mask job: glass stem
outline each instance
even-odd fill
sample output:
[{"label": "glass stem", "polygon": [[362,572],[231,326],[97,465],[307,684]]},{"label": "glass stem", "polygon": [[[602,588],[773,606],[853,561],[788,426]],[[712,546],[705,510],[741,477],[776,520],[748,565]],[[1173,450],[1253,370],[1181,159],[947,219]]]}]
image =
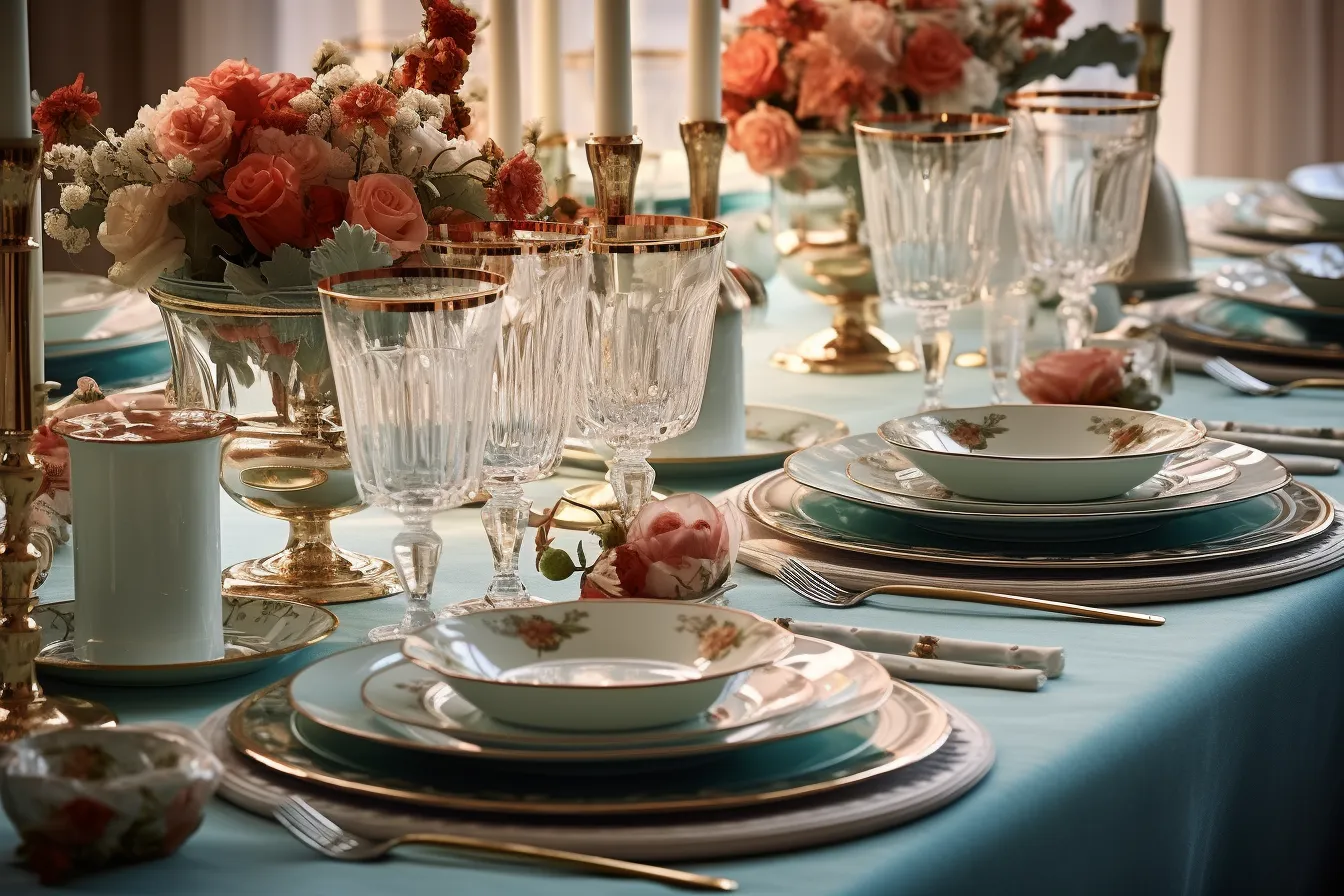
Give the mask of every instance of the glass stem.
[{"label": "glass stem", "polygon": [[480,512],[494,559],[494,576],[485,595],[487,603],[497,599],[514,600],[528,595],[518,572],[520,551],[532,504],[523,494],[522,488],[514,483],[488,483],[490,497]]},{"label": "glass stem", "polygon": [[1059,291],[1061,300],[1057,310],[1058,323],[1064,348],[1069,350],[1081,348],[1094,331],[1097,317],[1097,311],[1092,301],[1094,286],[1090,284],[1075,284],[1067,283],[1061,285]]},{"label": "glass stem", "polygon": [[649,451],[648,446],[618,448],[609,463],[609,475],[610,483],[624,522],[628,524],[635,514],[651,497],[655,475],[653,469],[647,462]]},{"label": "glass stem", "polygon": [[393,544],[393,560],[407,597],[407,608],[399,627],[401,636],[407,635],[434,622],[434,616],[429,603],[443,542],[434,530],[428,517],[405,520],[405,529],[395,537]]},{"label": "glass stem", "polygon": [[920,412],[943,408],[943,390],[947,366],[952,354],[953,336],[950,330],[950,312],[945,309],[918,309],[916,315],[918,333],[917,352],[924,374],[924,398],[919,408]]}]

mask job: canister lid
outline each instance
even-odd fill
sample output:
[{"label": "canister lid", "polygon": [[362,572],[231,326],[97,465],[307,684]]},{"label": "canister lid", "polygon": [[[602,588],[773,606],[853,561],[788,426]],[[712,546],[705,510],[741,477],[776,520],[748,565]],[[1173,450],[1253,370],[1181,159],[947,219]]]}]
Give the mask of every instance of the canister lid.
[{"label": "canister lid", "polygon": [[196,408],[160,408],[156,409],[129,409],[88,414],[61,420],[51,426],[55,432],[67,438],[82,442],[159,444],[210,439],[234,431],[238,424],[237,418],[218,411]]}]

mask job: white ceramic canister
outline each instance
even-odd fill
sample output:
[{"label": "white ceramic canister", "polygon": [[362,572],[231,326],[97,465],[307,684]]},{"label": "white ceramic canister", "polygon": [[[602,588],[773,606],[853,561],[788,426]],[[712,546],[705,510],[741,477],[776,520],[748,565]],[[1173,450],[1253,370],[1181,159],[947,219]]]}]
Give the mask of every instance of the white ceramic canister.
[{"label": "white ceramic canister", "polygon": [[76,605],[75,655],[86,662],[110,665],[155,665],[200,662],[224,657],[220,569],[220,439],[237,427],[235,417],[207,409],[132,409],[79,416],[59,422],[52,428],[67,439],[70,450]]}]

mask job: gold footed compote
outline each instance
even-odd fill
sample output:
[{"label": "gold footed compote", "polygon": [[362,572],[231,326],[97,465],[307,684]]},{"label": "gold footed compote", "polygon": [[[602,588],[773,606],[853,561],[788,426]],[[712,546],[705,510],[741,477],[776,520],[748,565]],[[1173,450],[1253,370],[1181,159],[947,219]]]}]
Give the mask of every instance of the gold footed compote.
[{"label": "gold footed compote", "polygon": [[339,548],[333,541],[329,523],[364,508],[351,467],[315,290],[308,288],[278,290],[263,297],[242,297],[225,285],[163,279],[149,292],[164,314],[173,356],[173,393],[178,404],[225,410],[239,419],[238,429],[223,441],[220,484],[235,501],[252,511],[290,524],[287,545],[275,554],[234,564],[222,573],[225,595],[279,598],[318,604],[344,603],[386,597],[402,590],[394,569],[387,561]]}]

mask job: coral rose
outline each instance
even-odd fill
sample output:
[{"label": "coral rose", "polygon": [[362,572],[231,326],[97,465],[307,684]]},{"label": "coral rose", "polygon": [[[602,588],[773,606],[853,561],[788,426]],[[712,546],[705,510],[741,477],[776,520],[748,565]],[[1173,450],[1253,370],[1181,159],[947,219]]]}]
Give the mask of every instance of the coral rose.
[{"label": "coral rose", "polygon": [[38,104],[32,115],[32,120],[42,134],[44,151],[49,151],[54,145],[67,139],[72,133],[90,126],[93,119],[102,111],[97,92],[84,92],[85,73],[81,72],[72,84],[58,88]]},{"label": "coral rose", "polygon": [[178,106],[158,119],[154,133],[157,150],[167,161],[181,155],[193,163],[192,181],[200,181],[223,169],[223,161],[232,147],[235,115],[218,97],[206,96],[198,104]]},{"label": "coral rose", "polygon": [[708,499],[693,493],[681,493],[660,501],[647,504],[638,512],[628,528],[625,543],[605,552],[585,578],[582,597],[627,597],[691,599],[711,591],[726,581],[736,558],[740,534],[736,519],[728,519]]},{"label": "coral rose", "polygon": [[1098,346],[1079,349],[1048,352],[1032,362],[1024,364],[1019,374],[1018,385],[1023,394],[1034,403],[1049,404],[1080,404],[1103,405],[1112,404],[1125,387],[1125,352]]},{"label": "coral rose", "polygon": [[753,100],[761,99],[784,90],[788,83],[780,64],[778,40],[774,35],[759,29],[745,31],[723,51],[721,59],[723,91]]},{"label": "coral rose", "polygon": [[300,77],[288,72],[277,72],[261,76],[259,98],[265,108],[287,107],[292,99],[311,88],[314,81],[313,77]]},{"label": "coral rose", "polygon": [[936,22],[924,21],[914,32],[906,43],[904,56],[899,65],[898,73],[902,83],[922,95],[932,95],[953,89],[962,83],[964,63],[975,55],[954,31]]},{"label": "coral rose", "polygon": [[258,128],[250,133],[250,150],[282,157],[294,167],[302,185],[307,186],[323,183],[327,178],[330,167],[331,146],[324,140],[305,134],[288,134],[276,128]]},{"label": "coral rose", "polygon": [[225,192],[207,196],[207,203],[215,217],[235,216],[248,239],[257,250],[269,256],[277,245],[287,244],[300,248],[311,248],[312,244],[306,237],[305,214],[300,192],[301,183],[295,167],[282,156],[254,151],[226,172],[223,183]]},{"label": "coral rose", "polygon": [[826,127],[844,129],[852,112],[857,110],[860,115],[872,115],[878,112],[884,85],[873,78],[863,69],[846,58],[825,34],[814,34],[807,42],[796,47],[791,55],[790,66],[800,70],[796,114],[798,119],[819,118]]},{"label": "coral rose", "polygon": [[379,240],[386,243],[394,250],[403,254],[417,251],[428,237],[428,226],[412,181],[402,175],[379,173],[364,176],[351,182],[345,217],[352,224],[357,224],[375,232]]},{"label": "coral rose", "polygon": [[860,68],[875,82],[885,85],[893,81],[901,58],[903,33],[896,16],[890,9],[878,4],[861,2],[847,4],[833,10],[824,32],[841,55]]},{"label": "coral rose", "polygon": [[826,23],[826,14],[815,0],[768,0],[741,20],[743,25],[765,29],[791,44],[802,43],[812,33],[822,28]]},{"label": "coral rose", "polygon": [[104,220],[98,229],[98,239],[101,245],[113,255],[115,262],[107,275],[112,281],[127,287],[144,288],[151,284],[160,274],[177,269],[183,261],[186,241],[182,232],[168,217],[169,201],[164,192],[143,184],[130,184],[114,190],[108,198]]},{"label": "coral rose", "polygon": [[199,76],[188,79],[186,86],[194,89],[200,98],[217,96],[235,115],[234,130],[239,134],[249,124],[261,116],[263,109],[262,94],[265,89],[260,71],[243,60],[224,60],[207,76]]},{"label": "coral rose", "polygon": [[1056,39],[1060,28],[1074,13],[1073,7],[1064,0],[1036,0],[1035,7],[1022,25],[1022,38],[1037,38]]},{"label": "coral rose", "polygon": [[791,114],[760,101],[755,109],[741,116],[733,125],[731,134],[733,147],[744,153],[751,168],[758,173],[774,176],[781,175],[796,162],[799,156],[801,133]]},{"label": "coral rose", "polygon": [[498,215],[511,220],[524,219],[539,212],[545,202],[544,176],[541,166],[523,150],[502,165],[496,175],[495,184],[486,190],[486,204]]}]

